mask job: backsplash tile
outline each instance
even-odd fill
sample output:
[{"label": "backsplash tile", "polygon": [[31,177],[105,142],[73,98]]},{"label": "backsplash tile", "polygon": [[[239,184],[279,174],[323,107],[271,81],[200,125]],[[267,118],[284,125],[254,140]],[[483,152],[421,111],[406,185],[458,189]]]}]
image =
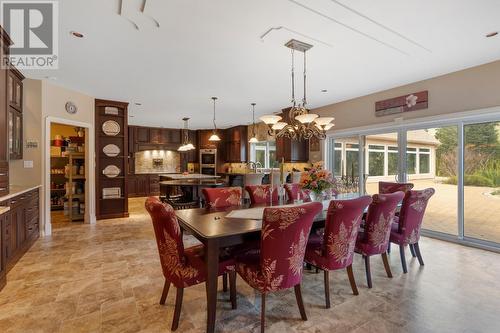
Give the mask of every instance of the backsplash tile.
[{"label": "backsplash tile", "polygon": [[143,151],[135,153],[135,172],[138,174],[161,173],[176,173],[180,172],[180,157],[178,152],[166,150],[154,150],[152,151]]}]

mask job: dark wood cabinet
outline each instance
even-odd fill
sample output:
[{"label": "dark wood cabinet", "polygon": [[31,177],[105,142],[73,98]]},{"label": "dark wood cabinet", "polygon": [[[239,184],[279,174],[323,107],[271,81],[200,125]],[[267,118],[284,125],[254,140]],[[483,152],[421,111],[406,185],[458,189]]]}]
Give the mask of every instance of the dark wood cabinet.
[{"label": "dark wood cabinet", "polygon": [[8,140],[9,154],[11,160],[22,159],[23,155],[23,82],[24,76],[15,68],[8,69],[7,78],[7,91],[8,125]]},{"label": "dark wood cabinet", "polygon": [[276,138],[276,152],[277,160],[281,161],[283,158],[285,162],[308,162],[309,158],[309,140],[301,140],[301,141],[284,138]]},{"label": "dark wood cabinet", "polygon": [[135,133],[135,139],[137,143],[147,143],[151,142],[150,135],[150,129],[145,127],[134,127]]},{"label": "dark wood cabinet", "polygon": [[136,197],[157,196],[160,194],[159,175],[155,174],[140,174],[136,175],[129,175],[129,197]]},{"label": "dark wood cabinet", "polygon": [[223,142],[224,138],[224,131],[219,129],[217,133],[221,139],[222,140],[218,142],[210,142],[209,139],[212,134],[213,134],[213,130],[199,130],[197,131],[198,139],[198,149],[218,149],[220,145],[221,142]]},{"label": "dark wood cabinet", "polygon": [[10,207],[10,210],[0,216],[0,229],[1,233],[0,238],[0,290],[2,286],[2,273],[3,277],[27,251],[39,236],[39,223],[40,219],[39,198],[39,190],[37,189],[16,196],[0,204],[2,206]]},{"label": "dark wood cabinet", "polygon": [[[9,70],[1,66],[0,69],[0,197],[9,193],[9,159],[10,155],[9,144],[9,108],[8,87],[8,80],[10,77]],[[4,56],[9,54],[9,49],[12,42],[6,32],[0,26],[0,58],[4,59]],[[13,91],[14,84],[11,85]],[[13,96],[13,92],[9,95]]]},{"label": "dark wood cabinet", "polygon": [[248,158],[247,130],[247,126],[236,126],[225,130],[225,162],[232,163],[243,163],[247,162]]}]

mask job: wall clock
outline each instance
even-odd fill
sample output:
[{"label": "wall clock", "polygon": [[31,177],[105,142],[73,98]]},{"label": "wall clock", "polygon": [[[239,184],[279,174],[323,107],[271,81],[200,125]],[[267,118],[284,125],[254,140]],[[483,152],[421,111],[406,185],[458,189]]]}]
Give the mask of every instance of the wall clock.
[{"label": "wall clock", "polygon": [[69,102],[66,103],[65,107],[66,111],[70,114],[76,114],[77,112],[77,107],[74,103],[69,101]]}]

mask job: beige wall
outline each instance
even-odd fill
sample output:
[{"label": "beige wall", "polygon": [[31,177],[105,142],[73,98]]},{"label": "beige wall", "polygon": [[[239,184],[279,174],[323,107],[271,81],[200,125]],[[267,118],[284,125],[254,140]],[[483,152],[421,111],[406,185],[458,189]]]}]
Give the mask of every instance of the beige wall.
[{"label": "beige wall", "polygon": [[[411,119],[479,109],[496,106],[500,106],[500,61],[490,63],[430,79],[391,89],[350,100],[321,107],[313,110],[323,116],[334,116],[336,125],[332,131],[338,130],[391,122],[396,118]],[[403,113],[375,118],[375,102],[416,92],[423,90],[429,90],[429,108],[425,110]]]},{"label": "beige wall", "polygon": [[[46,133],[46,123],[47,117],[58,118],[53,121],[60,123],[71,122],[71,121],[89,124],[93,133],[94,119],[94,98],[90,96],[58,86],[48,81],[25,79],[24,84],[24,121],[23,126],[25,146],[27,140],[38,141],[38,148],[24,149],[23,156],[24,160],[32,160],[34,164],[34,169],[23,169],[23,160],[10,162],[10,183],[14,185],[23,185],[27,186],[44,185],[45,175],[49,174],[49,170],[45,170],[46,148],[46,141],[50,139],[50,133]],[[94,161],[94,146],[86,130],[86,147],[93,147],[87,150],[87,161]],[[71,115],[66,112],[65,105],[70,100],[79,108],[77,114]],[[91,183],[95,183],[93,167],[86,167],[87,186]],[[45,230],[45,195],[42,195],[42,225],[41,229]],[[87,212],[94,212],[95,203],[87,201]],[[46,194],[48,189],[42,187],[41,193]],[[91,217],[88,213],[86,219],[87,223]],[[86,193],[90,193],[87,187]],[[93,206],[90,210],[89,205]]]},{"label": "beige wall", "polygon": [[[42,183],[42,170],[43,168],[41,152],[43,148],[42,133],[42,81],[26,79],[23,83],[24,108],[23,111],[23,146],[25,147],[27,141],[38,141],[38,148],[23,148],[23,160],[15,160],[10,161],[9,166],[9,171],[10,183],[14,185],[27,186],[36,186]],[[23,163],[24,160],[29,161],[33,161],[33,168],[25,169]]]}]

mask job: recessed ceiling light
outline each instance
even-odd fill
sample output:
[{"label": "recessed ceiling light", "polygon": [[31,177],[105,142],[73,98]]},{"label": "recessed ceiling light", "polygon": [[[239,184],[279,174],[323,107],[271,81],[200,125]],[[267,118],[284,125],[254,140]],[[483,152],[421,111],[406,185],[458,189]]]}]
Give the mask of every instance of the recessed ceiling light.
[{"label": "recessed ceiling light", "polygon": [[322,89],[321,92],[324,93],[328,92],[328,90],[326,89]]},{"label": "recessed ceiling light", "polygon": [[135,102],[137,103],[133,103],[137,106],[141,106],[143,104],[141,103]]},{"label": "recessed ceiling light", "polygon": [[70,34],[71,35],[74,37],[79,38],[84,38],[84,35],[82,33],[75,31],[71,31]]},{"label": "recessed ceiling light", "polygon": [[57,80],[57,77],[53,76],[45,76],[45,79],[50,80]]},{"label": "recessed ceiling light", "polygon": [[498,35],[498,31],[496,31],[494,32],[489,33],[485,36],[488,38],[493,37]]}]

